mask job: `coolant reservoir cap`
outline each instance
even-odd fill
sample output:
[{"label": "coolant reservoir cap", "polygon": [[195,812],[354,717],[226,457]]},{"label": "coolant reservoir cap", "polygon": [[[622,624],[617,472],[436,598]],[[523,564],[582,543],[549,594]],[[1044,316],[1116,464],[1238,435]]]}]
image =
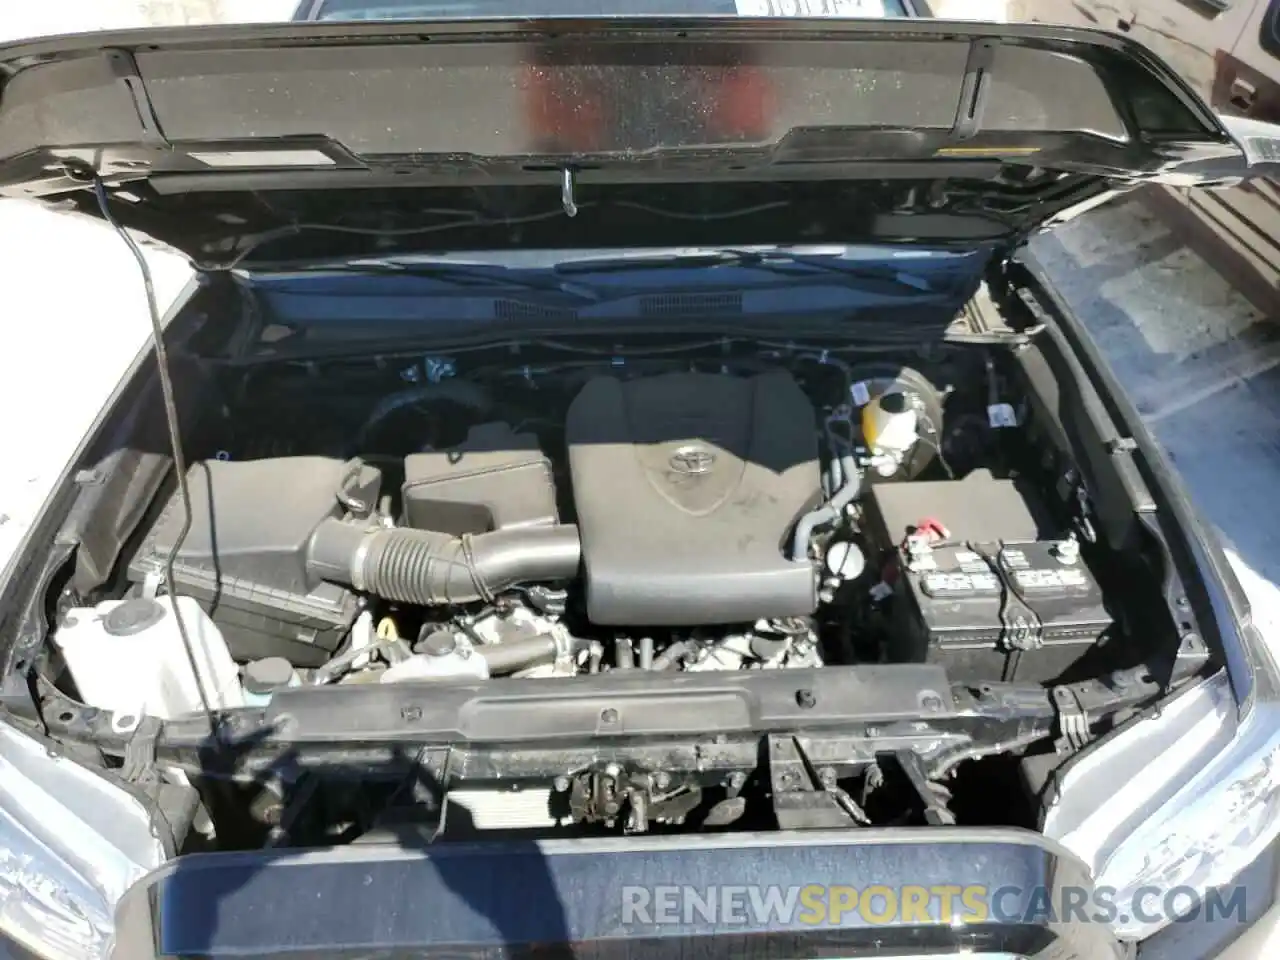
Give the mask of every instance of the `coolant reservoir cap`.
[{"label": "coolant reservoir cap", "polygon": [[102,618],[102,626],[105,633],[112,636],[132,636],[143,632],[163,620],[167,611],[159,601],[148,598],[139,597],[128,599],[117,605]]},{"label": "coolant reservoir cap", "polygon": [[293,675],[293,668],[289,661],[282,657],[270,657],[249,662],[244,668],[243,687],[246,692],[253,694],[267,694],[289,685]]},{"label": "coolant reservoir cap", "polygon": [[852,542],[840,540],[831,544],[826,552],[825,561],[829,573],[833,576],[845,581],[855,580],[861,575],[866,565],[865,554]]}]

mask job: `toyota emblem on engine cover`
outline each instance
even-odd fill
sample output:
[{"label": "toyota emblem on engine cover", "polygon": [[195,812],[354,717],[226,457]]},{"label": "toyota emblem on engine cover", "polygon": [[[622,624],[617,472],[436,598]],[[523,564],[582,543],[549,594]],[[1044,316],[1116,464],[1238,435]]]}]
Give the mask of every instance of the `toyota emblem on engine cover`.
[{"label": "toyota emblem on engine cover", "polygon": [[673,471],[685,475],[693,476],[706,474],[710,472],[715,462],[716,458],[714,454],[707,450],[695,447],[686,447],[678,450],[670,457],[669,464]]}]

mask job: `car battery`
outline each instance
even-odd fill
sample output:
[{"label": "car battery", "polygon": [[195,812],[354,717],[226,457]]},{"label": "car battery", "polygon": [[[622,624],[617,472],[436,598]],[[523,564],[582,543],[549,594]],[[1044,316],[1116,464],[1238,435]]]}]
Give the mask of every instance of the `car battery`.
[{"label": "car battery", "polygon": [[1013,482],[978,473],[963,480],[873,485],[865,499],[867,533],[879,545],[885,586],[890,587],[892,611],[888,657],[897,662],[942,662],[956,679],[1054,681],[1101,639],[1113,624],[1101,589],[1073,537],[1056,530],[1032,492]]}]

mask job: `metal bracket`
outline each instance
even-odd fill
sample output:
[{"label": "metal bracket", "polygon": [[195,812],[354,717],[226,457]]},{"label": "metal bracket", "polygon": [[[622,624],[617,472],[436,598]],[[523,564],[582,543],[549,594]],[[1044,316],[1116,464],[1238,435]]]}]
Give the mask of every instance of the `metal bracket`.
[{"label": "metal bracket", "polygon": [[561,589],[555,589],[540,585],[533,585],[526,589],[525,594],[528,601],[537,611],[545,616],[552,617],[562,616],[567,612],[568,598],[568,591]]},{"label": "metal bracket", "polygon": [[574,171],[566,166],[561,172],[561,199],[564,212],[571,218],[576,216],[579,210],[575,197],[576,183]]},{"label": "metal bracket", "polygon": [[961,94],[956,116],[951,132],[952,139],[963,140],[973,137],[981,128],[984,106],[991,88],[991,71],[998,42],[990,38],[981,38],[971,43],[964,75],[961,86]]},{"label": "metal bracket", "polygon": [[834,769],[817,770],[807,756],[798,737],[771,734],[768,740],[769,773],[771,782],[774,811],[780,828],[784,830],[838,828],[870,824],[870,818],[845,790],[838,786]]},{"label": "metal bracket", "polygon": [[159,774],[155,765],[157,740],[162,728],[162,722],[157,717],[143,716],[126,746],[120,775],[129,782],[140,784],[152,784],[159,781]]},{"label": "metal bracket", "polygon": [[702,788],[694,783],[674,782],[667,776],[627,770],[617,763],[609,763],[602,769],[577,775],[563,786],[569,791],[568,803],[573,819],[581,823],[601,823],[610,828],[621,818],[624,834],[647,833],[653,823],[682,824],[701,802]]},{"label": "metal bracket", "polygon": [[927,823],[933,825],[953,825],[957,822],[955,816],[949,808],[948,803],[951,798],[951,792],[947,787],[928,778],[918,755],[912,750],[901,750],[894,753],[895,760],[924,805],[924,816]]},{"label": "metal bracket", "polygon": [[1075,523],[1085,541],[1091,543],[1097,543],[1097,534],[1092,521],[1093,510],[1090,495],[1082,480],[1077,479],[1075,489]]},{"label": "metal bracket", "polygon": [[146,572],[140,589],[142,597],[146,599],[153,600],[158,597],[160,588],[164,582],[164,573],[158,569],[151,569]]},{"label": "metal bracket", "polygon": [[1022,651],[1036,649],[1042,645],[1038,627],[1030,620],[1020,612],[1014,611],[1006,619],[1004,632],[1002,638],[1005,648],[1010,651]]},{"label": "metal bracket", "polygon": [[452,358],[428,356],[423,358],[423,367],[427,383],[439,383],[446,379],[456,376],[457,370],[456,362]]},{"label": "metal bracket", "polygon": [[1058,754],[1078,751],[1088,744],[1092,738],[1088,714],[1076,690],[1068,686],[1059,686],[1052,689],[1052,701],[1057,714],[1060,737],[1054,742],[1055,750]]},{"label": "metal bracket", "polygon": [[131,52],[121,49],[111,49],[106,51],[106,56],[113,74],[120,82],[133,104],[142,130],[141,141],[149,146],[172,149],[172,145],[163,132],[138,67],[136,60]]},{"label": "metal bracket", "polygon": [[1002,629],[998,647],[1008,652],[1038,649],[1043,645],[1043,634],[1041,621],[1034,611],[1026,604],[1010,580],[1012,574],[1004,556],[1004,545],[1000,543],[994,551],[983,544],[970,543],[970,549],[981,556],[1000,579],[1003,590],[1000,613]]}]

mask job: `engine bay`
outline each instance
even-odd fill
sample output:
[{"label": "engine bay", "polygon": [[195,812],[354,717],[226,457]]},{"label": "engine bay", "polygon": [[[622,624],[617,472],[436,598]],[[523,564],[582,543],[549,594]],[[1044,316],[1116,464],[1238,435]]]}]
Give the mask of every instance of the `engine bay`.
[{"label": "engine bay", "polygon": [[[407,830],[428,840],[509,831],[725,829],[952,822],[1034,825],[1033,799],[1064,751],[1087,741],[1100,704],[1113,714],[1159,693],[1161,677],[1198,669],[1210,655],[1175,601],[1183,592],[1164,550],[1123,493],[1087,486],[1062,414],[1071,408],[1042,352],[1021,341],[807,342],[683,332],[607,344],[592,336],[480,343],[442,353],[352,350],[313,359],[177,359],[193,412],[184,422],[185,484],[144,433],[156,403],[139,393],[127,445],[115,441],[82,488],[58,543],[75,544],[65,568],[48,567],[49,632],[32,665],[44,724],[150,791],[177,835],[208,850],[371,840]],[[211,755],[207,717],[235,744]]]},{"label": "engine bay", "polygon": [[[1062,682],[1113,642],[1117,618],[1101,584],[1115,571],[1105,548],[1082,537],[1064,467],[1037,450],[1031,404],[987,351],[956,347],[932,362],[727,342],[632,357],[596,357],[548,345],[533,364],[505,365],[483,352],[390,368],[382,358],[345,358],[319,366],[267,365],[225,376],[224,416],[209,429],[212,448],[187,471],[194,516],[185,533],[179,492],[171,490],[128,560],[125,597],[142,621],[172,559],[173,584],[207,611],[244,677],[275,676],[281,685],[581,676],[630,670],[673,673],[821,667],[825,664],[938,663],[959,680]],[[321,390],[342,395],[339,416],[321,398]]]}]

